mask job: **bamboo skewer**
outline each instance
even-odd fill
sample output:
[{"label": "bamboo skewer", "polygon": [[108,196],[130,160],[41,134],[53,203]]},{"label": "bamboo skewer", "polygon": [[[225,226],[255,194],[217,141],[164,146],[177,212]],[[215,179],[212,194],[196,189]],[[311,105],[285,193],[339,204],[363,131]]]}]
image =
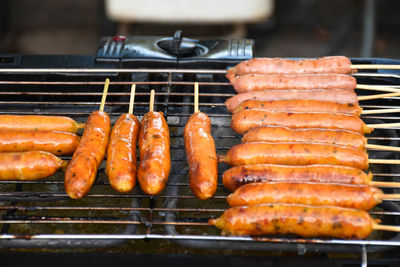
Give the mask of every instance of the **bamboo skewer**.
[{"label": "bamboo skewer", "polygon": [[400,89],[396,88],[388,87],[383,87],[371,85],[361,84],[357,84],[356,89],[371,90],[376,91],[393,92],[400,92]]},{"label": "bamboo skewer", "polygon": [[369,184],[369,185],[377,187],[383,187],[396,188],[400,188],[400,182],[392,182],[376,181],[371,181]]},{"label": "bamboo skewer", "polygon": [[368,149],[372,149],[388,151],[399,151],[400,153],[400,147],[388,146],[381,145],[369,144],[365,144],[365,148]]},{"label": "bamboo skewer", "polygon": [[400,65],[393,65],[387,64],[389,65],[383,64],[352,64],[351,67],[353,69],[395,69],[400,69]]},{"label": "bamboo skewer", "polygon": [[152,89],[150,95],[149,111],[149,112],[153,112],[154,110],[154,102],[155,94],[155,90]]},{"label": "bamboo skewer", "polygon": [[134,84],[132,84],[131,89],[130,99],[128,112],[129,114],[133,114],[134,103],[135,95],[135,91],[136,85]]},{"label": "bamboo skewer", "polygon": [[199,86],[198,82],[195,82],[194,87],[194,113],[198,113],[199,111]]},{"label": "bamboo skewer", "polygon": [[110,81],[109,78],[106,78],[103,90],[103,92],[100,106],[99,111],[103,112],[104,110],[104,108],[105,104],[108,91]]},{"label": "bamboo skewer", "polygon": [[368,124],[367,126],[374,129],[393,128],[391,127],[400,127],[400,123],[384,123],[380,124]]},{"label": "bamboo skewer", "polygon": [[394,159],[396,160],[390,159],[368,159],[369,163],[376,164],[400,164],[400,160]]},{"label": "bamboo skewer", "polygon": [[400,108],[395,108],[391,109],[387,108],[389,109],[383,109],[367,110],[362,110],[361,114],[379,114],[392,113],[396,113],[400,112]]},{"label": "bamboo skewer", "polygon": [[383,194],[381,197],[382,200],[391,200],[400,199],[400,194]]},{"label": "bamboo skewer", "polygon": [[392,231],[395,232],[400,232],[400,226],[385,225],[375,224],[375,222],[372,226],[373,230]]},{"label": "bamboo skewer", "polygon": [[360,101],[365,100],[369,100],[382,98],[389,97],[396,97],[400,96],[400,92],[394,92],[396,93],[379,94],[370,95],[364,96],[358,96],[358,100]]}]

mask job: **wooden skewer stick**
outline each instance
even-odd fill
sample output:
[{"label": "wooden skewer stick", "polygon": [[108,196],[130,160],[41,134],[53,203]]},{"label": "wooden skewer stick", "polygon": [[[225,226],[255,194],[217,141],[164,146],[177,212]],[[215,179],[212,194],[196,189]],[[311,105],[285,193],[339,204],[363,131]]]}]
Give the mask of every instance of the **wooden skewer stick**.
[{"label": "wooden skewer stick", "polygon": [[400,199],[400,194],[383,194],[381,198],[382,199],[387,200],[391,200]]},{"label": "wooden skewer stick", "polygon": [[396,188],[400,188],[400,182],[392,182],[376,181],[371,181],[369,184],[369,185],[377,187],[381,187]]},{"label": "wooden skewer stick", "polygon": [[400,226],[385,225],[373,224],[372,226],[373,230],[392,231],[395,232],[400,232]]},{"label": "wooden skewer stick", "polygon": [[129,108],[128,112],[129,114],[133,114],[134,103],[135,95],[135,91],[136,85],[134,84],[132,84],[131,89],[130,100],[129,104]]},{"label": "wooden skewer stick", "polygon": [[149,112],[153,112],[154,108],[154,102],[155,94],[155,90],[152,89],[150,95],[150,101],[149,108]]},{"label": "wooden skewer stick", "polygon": [[194,87],[194,113],[198,113],[199,111],[199,86],[198,82],[195,82]]},{"label": "wooden skewer stick", "polygon": [[400,147],[388,146],[381,145],[369,144],[365,144],[365,148],[368,149],[384,150],[387,151],[399,151],[400,153]]},{"label": "wooden skewer stick", "polygon": [[400,164],[400,160],[386,159],[368,159],[369,163],[378,164]]},{"label": "wooden skewer stick", "polygon": [[400,127],[400,123],[384,123],[380,124],[368,124],[367,126],[374,129],[391,128],[396,127]]},{"label": "wooden skewer stick", "polygon": [[391,109],[383,109],[367,110],[362,110],[361,114],[377,114],[392,113],[396,113],[400,112],[400,108],[395,108]]},{"label": "wooden skewer stick", "polygon": [[388,87],[384,87],[369,85],[362,84],[358,84],[356,87],[356,89],[372,90],[375,91],[393,92],[400,92],[400,89],[396,88]]},{"label": "wooden skewer stick", "polygon": [[363,96],[358,96],[358,100],[360,101],[365,100],[369,100],[382,98],[389,97],[395,97],[400,96],[400,92],[397,92],[395,93],[379,94]]},{"label": "wooden skewer stick", "polygon": [[103,90],[103,93],[100,106],[99,111],[103,112],[104,110],[104,108],[105,104],[108,91],[109,84],[110,82],[109,78],[106,78]]},{"label": "wooden skewer stick", "polygon": [[400,69],[400,65],[396,65],[376,64],[352,64],[351,67],[353,69]]}]

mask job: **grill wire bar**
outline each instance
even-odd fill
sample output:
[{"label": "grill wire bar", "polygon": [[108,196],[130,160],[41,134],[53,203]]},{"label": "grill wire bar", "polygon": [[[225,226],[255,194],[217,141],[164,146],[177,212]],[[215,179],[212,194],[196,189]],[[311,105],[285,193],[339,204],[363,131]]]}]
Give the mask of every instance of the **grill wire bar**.
[{"label": "grill wire bar", "polygon": [[[212,132],[215,139],[218,154],[223,154],[233,145],[240,142],[240,137],[230,129],[230,115],[224,107],[224,101],[236,93],[224,77],[226,70],[150,69],[0,69],[0,114],[36,114],[69,116],[84,123],[89,114],[98,108],[104,78],[110,73],[118,73],[112,77],[105,111],[110,115],[113,122],[128,109],[129,87],[134,82],[137,86],[135,113],[140,119],[148,110],[150,89],[156,89],[155,111],[163,111],[170,127],[172,168],[167,188],[160,196],[150,197],[144,194],[137,185],[132,193],[120,194],[112,190],[104,173],[104,162],[101,167],[96,181],[88,196],[81,200],[70,200],[64,192],[62,172],[41,181],[0,181],[0,209],[1,221],[0,248],[27,247],[45,248],[110,247],[131,240],[171,240],[181,245],[195,248],[299,250],[299,244],[305,244],[308,250],[329,251],[359,251],[362,246],[362,255],[391,247],[400,247],[400,236],[392,233],[374,234],[366,240],[308,239],[292,237],[243,237],[221,236],[218,230],[206,223],[208,219],[217,217],[228,207],[225,200],[228,193],[219,182],[216,197],[205,201],[197,200],[190,191],[183,139],[183,127],[193,111],[193,84],[198,81],[200,86],[200,109],[210,116],[213,125]],[[370,213],[388,223],[400,225],[400,209],[395,202],[386,201]],[[399,181],[400,171],[396,166],[375,165],[371,166],[376,180]],[[395,128],[387,130],[379,129],[368,139],[386,145],[399,145],[400,138]],[[369,101],[361,106],[368,109],[400,107],[400,98],[387,98],[375,102]],[[400,121],[400,113],[376,116],[362,116],[366,121],[371,123]],[[400,155],[396,152],[370,152],[371,157],[398,159]],[[377,75],[355,75],[364,83],[373,83]],[[63,74],[75,72],[87,73],[79,78]],[[220,165],[219,178],[228,166]],[[104,73],[104,76],[90,76],[91,73]],[[385,189],[385,193],[396,192],[396,189]],[[393,76],[379,77],[379,81]],[[387,86],[396,85],[388,82]]]}]

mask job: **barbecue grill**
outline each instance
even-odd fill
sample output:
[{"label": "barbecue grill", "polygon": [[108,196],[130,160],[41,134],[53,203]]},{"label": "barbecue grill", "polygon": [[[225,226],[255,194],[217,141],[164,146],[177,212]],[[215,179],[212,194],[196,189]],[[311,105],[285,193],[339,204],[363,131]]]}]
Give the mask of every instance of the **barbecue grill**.
[{"label": "barbecue grill", "polygon": [[[183,127],[193,111],[193,85],[198,81],[200,88],[199,101],[200,109],[210,117],[218,154],[223,154],[233,145],[240,142],[240,137],[230,129],[230,115],[225,108],[224,101],[236,93],[225,77],[226,68],[252,56],[253,44],[252,40],[196,40],[183,38],[178,31],[173,38],[149,37],[136,37],[126,38],[122,36],[102,38],[96,56],[0,55],[0,114],[33,114],[70,116],[79,122],[85,122],[89,114],[99,108],[104,80],[108,76],[111,81],[105,109],[114,123],[119,115],[128,111],[130,88],[131,83],[137,84],[134,112],[140,119],[148,110],[150,89],[156,89],[155,109],[164,113],[170,128],[172,169],[166,189],[158,197],[151,197],[144,194],[138,186],[129,194],[119,194],[110,187],[102,164],[96,181],[89,194],[81,200],[70,200],[64,191],[64,175],[60,172],[49,178],[37,181],[0,181],[0,249],[82,249],[109,248],[139,240],[165,240],[187,248],[259,251],[290,251],[302,254],[309,252],[340,253],[347,252],[360,253],[364,265],[367,261],[367,253],[378,253],[400,248],[400,234],[388,232],[375,232],[366,240],[306,239],[293,236],[275,237],[243,237],[221,236],[220,231],[206,223],[208,219],[217,217],[228,207],[225,199],[228,193],[220,181],[215,197],[205,201],[197,200],[190,191],[187,165],[183,139]],[[362,71],[354,75],[360,83],[400,88],[400,72],[387,70]],[[385,201],[369,213],[381,219],[383,224],[400,225],[400,208],[395,201]],[[399,146],[400,135],[397,129],[376,129],[370,136],[369,143]],[[374,180],[391,181],[400,181],[400,168],[396,165],[371,164]],[[364,109],[389,108],[400,108],[400,98],[393,97],[371,101],[364,101],[360,104]],[[400,122],[399,114],[392,113],[380,115],[363,115],[363,120],[368,123]],[[352,58],[353,64],[400,64],[400,60]],[[386,152],[370,150],[370,158],[381,158],[400,159],[398,152]],[[219,165],[219,177],[229,166]],[[395,188],[387,188],[385,193],[396,192]],[[372,94],[360,89],[358,94]]]}]

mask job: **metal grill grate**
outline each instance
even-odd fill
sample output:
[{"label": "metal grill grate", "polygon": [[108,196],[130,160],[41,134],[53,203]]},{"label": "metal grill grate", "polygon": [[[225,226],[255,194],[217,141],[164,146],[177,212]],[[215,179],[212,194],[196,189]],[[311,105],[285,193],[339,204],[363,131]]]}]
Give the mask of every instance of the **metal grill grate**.
[{"label": "metal grill grate", "polygon": [[[196,80],[200,85],[200,109],[211,117],[213,127],[212,132],[215,139],[218,154],[223,154],[233,145],[240,142],[240,137],[230,129],[230,115],[222,103],[235,93],[224,77],[225,70],[137,69],[115,70],[111,69],[1,69],[0,74],[0,114],[37,114],[70,116],[80,122],[85,122],[87,116],[99,107],[104,79],[110,76],[111,82],[105,110],[114,122],[120,114],[127,112],[130,86],[133,82],[137,84],[134,113],[140,118],[148,111],[150,89],[156,89],[155,110],[163,111],[170,127],[172,168],[167,188],[160,196],[150,197],[142,193],[138,185],[132,193],[120,195],[110,187],[104,172],[104,161],[96,181],[88,196],[81,200],[70,200],[64,192],[62,172],[41,181],[0,181],[0,247],[40,247],[49,248],[104,247],[116,245],[127,240],[144,239],[167,239],[189,247],[237,249],[309,250],[348,251],[349,247],[359,251],[360,246],[371,251],[377,251],[383,248],[400,246],[400,236],[393,233],[375,232],[366,240],[302,239],[294,237],[267,237],[257,238],[221,236],[217,229],[207,224],[208,219],[219,216],[227,207],[225,200],[227,193],[220,182],[215,198],[204,201],[197,200],[190,191],[183,139],[183,127],[193,111],[193,85]],[[384,224],[400,224],[400,208],[393,202],[386,201],[370,213],[381,218]],[[370,143],[399,146],[400,139],[397,129],[377,129],[370,138]],[[376,180],[400,181],[400,169],[395,165],[375,165],[370,166]],[[370,73],[363,73],[356,78],[363,84],[398,85],[398,77],[383,77]],[[399,97],[364,102],[363,108],[392,108],[400,105]],[[377,116],[362,116],[366,122],[387,122],[400,121],[400,114],[386,114]],[[400,158],[397,152],[369,151],[370,157],[387,158]],[[219,165],[219,177],[229,166]],[[385,189],[386,193],[396,189]]]}]

